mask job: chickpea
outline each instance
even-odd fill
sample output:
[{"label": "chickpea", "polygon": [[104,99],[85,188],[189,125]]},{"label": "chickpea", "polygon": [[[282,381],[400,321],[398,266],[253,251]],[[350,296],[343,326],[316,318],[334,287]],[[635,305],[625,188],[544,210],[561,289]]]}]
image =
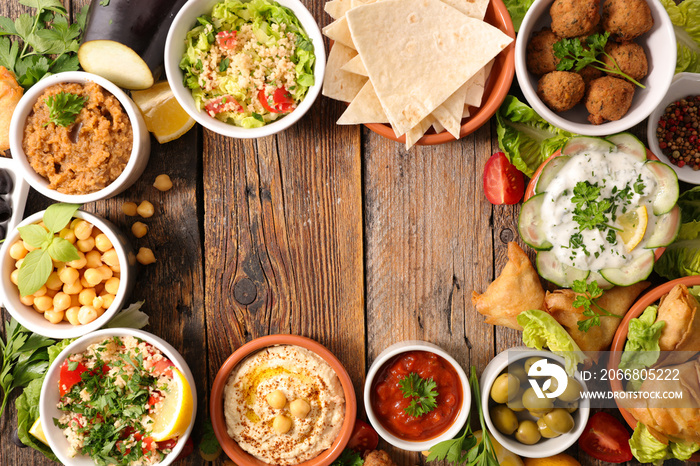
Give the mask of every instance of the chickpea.
[{"label": "chickpea", "polygon": [[48,296],[52,298],[58,293],[58,290],[53,290],[47,289],[46,295],[44,296]]},{"label": "chickpea", "polygon": [[73,218],[71,222],[69,224],[67,228],[72,229],[74,230],[76,225],[81,221],[84,221],[82,220],[77,218]]},{"label": "chickpea", "polygon": [[66,263],[67,266],[77,269],[80,269],[86,266],[87,262],[87,261],[86,257],[84,253],[80,251],[78,251],[79,259],[72,261]]},{"label": "chickpea", "polygon": [[174,186],[170,178],[167,174],[162,174],[157,176],[153,185],[157,190],[164,192],[169,190]]},{"label": "chickpea", "polygon": [[68,241],[72,244],[74,244],[77,239],[74,232],[75,231],[68,228],[64,228],[59,232],[59,236],[64,239]]},{"label": "chickpea", "polygon": [[80,324],[85,325],[93,321],[98,317],[97,312],[93,307],[89,306],[82,306],[78,313],[78,320]]},{"label": "chickpea", "polygon": [[291,414],[296,417],[301,418],[305,418],[308,414],[310,412],[311,408],[310,404],[306,400],[300,399],[296,399],[290,403],[289,409]]},{"label": "chickpea", "polygon": [[30,245],[25,241],[22,241],[23,247],[29,252],[34,251],[32,250],[38,249]]},{"label": "chickpea", "polygon": [[92,268],[89,268],[84,271],[84,277],[87,283],[92,287],[98,284],[102,281],[102,276],[100,272],[96,269]]},{"label": "chickpea", "polygon": [[41,312],[43,312],[52,309],[53,305],[53,298],[46,296],[38,296],[40,297],[35,297],[34,302],[34,306]]},{"label": "chickpea", "polygon": [[98,318],[102,316],[104,314],[105,310],[106,309],[100,308],[96,308],[95,310]]},{"label": "chickpea", "polygon": [[63,283],[58,275],[59,274],[55,271],[50,274],[45,286],[49,289],[52,290],[60,290],[63,285]]},{"label": "chickpea", "polygon": [[10,279],[13,284],[18,285],[18,281],[19,269],[16,269],[12,271],[10,275]]},{"label": "chickpea", "polygon": [[86,240],[92,235],[93,225],[84,220],[79,220],[81,221],[77,222],[74,228],[74,233],[78,241],[79,240]]},{"label": "chickpea", "polygon": [[115,298],[115,295],[110,293],[105,292],[100,295],[103,301],[103,308],[108,310],[111,306]]},{"label": "chickpea", "polygon": [[72,267],[65,267],[58,272],[59,279],[65,284],[69,285],[77,282],[80,277],[78,270]]},{"label": "chickpea", "polygon": [[99,274],[100,272],[101,280],[103,281],[111,279],[113,275],[113,271],[106,265],[101,265],[94,270],[97,270]]},{"label": "chickpea", "polygon": [[287,401],[286,397],[283,391],[279,390],[274,390],[267,395],[265,399],[270,406],[274,409],[282,409],[286,405]]},{"label": "chickpea", "polygon": [[25,259],[20,259],[15,262],[15,267],[16,269],[20,269],[24,260]]},{"label": "chickpea", "polygon": [[133,202],[126,202],[122,204],[122,210],[125,215],[130,216],[136,216],[137,214],[137,205]]},{"label": "chickpea", "polygon": [[132,234],[137,238],[141,238],[147,234],[148,230],[148,226],[142,222],[138,221],[133,224],[131,228]]},{"label": "chickpea", "polygon": [[64,318],[64,311],[54,311],[48,310],[44,312],[44,317],[50,322],[54,324],[57,324],[61,322]]},{"label": "chickpea", "polygon": [[77,294],[69,294],[69,295],[71,299],[71,303],[70,307],[80,307],[81,305],[79,301],[79,293]]},{"label": "chickpea", "polygon": [[87,306],[91,305],[96,296],[95,288],[84,288],[79,294],[79,303],[82,305]]},{"label": "chickpea", "polygon": [[285,434],[291,429],[292,425],[292,420],[288,417],[283,415],[279,415],[274,418],[273,423],[273,429],[279,434]]},{"label": "chickpea", "polygon": [[80,282],[84,289],[85,288],[91,288],[92,286],[92,285],[88,283],[84,276],[84,275],[80,277]]},{"label": "chickpea", "polygon": [[22,259],[27,255],[28,251],[24,246],[22,241],[19,240],[12,244],[9,252],[11,257],[16,260]]},{"label": "chickpea", "polygon": [[148,201],[145,200],[141,202],[137,208],[137,212],[141,217],[145,218],[149,218],[153,216],[154,214],[154,207],[152,203]]},{"label": "chickpea", "polygon": [[58,269],[64,266],[65,264],[65,263],[60,261],[56,261],[52,259],[52,265],[54,269]]},{"label": "chickpea", "polygon": [[58,292],[53,298],[53,303],[54,311],[58,312],[59,311],[64,311],[71,306],[71,297],[67,294],[63,292]]},{"label": "chickpea", "polygon": [[91,250],[85,254],[86,262],[86,267],[91,268],[96,268],[103,265],[101,257],[101,253],[97,250]]},{"label": "chickpea", "polygon": [[34,294],[33,292],[34,297],[40,297],[46,295],[47,291],[47,289],[45,285],[42,285],[42,287],[38,289]]},{"label": "chickpea", "polygon": [[149,248],[145,248],[141,247],[136,257],[139,263],[143,265],[147,265],[156,262],[156,260],[152,250]]},{"label": "chickpea", "polygon": [[102,294],[104,291],[104,282],[102,282],[94,287],[95,291],[98,296]]},{"label": "chickpea", "polygon": [[80,240],[76,241],[76,247],[77,247],[79,251],[86,253],[94,249],[95,247],[95,239],[91,236],[84,240]]},{"label": "chickpea", "polygon": [[119,264],[118,256],[116,250],[113,248],[103,253],[101,257],[101,261],[111,267],[118,266]]},{"label": "chickpea", "polygon": [[104,252],[112,248],[112,243],[105,233],[99,233],[95,238],[95,246],[99,251]]},{"label": "chickpea", "polygon": [[91,305],[96,309],[103,309],[104,307],[104,301],[102,297],[100,296],[98,296],[94,298]]},{"label": "chickpea", "polygon": [[25,305],[28,306],[32,306],[34,303],[34,296],[30,295],[26,296],[21,296],[20,298],[20,302]]},{"label": "chickpea", "polygon": [[115,277],[112,277],[105,282],[105,291],[110,294],[115,295],[116,295],[119,289],[120,283],[120,279]]},{"label": "chickpea", "polygon": [[71,307],[65,311],[65,316],[69,323],[73,325],[80,325],[80,323],[78,319],[80,308],[79,306],[73,306]]},{"label": "chickpea", "polygon": [[63,292],[68,294],[71,295],[76,295],[80,293],[81,290],[82,292],[83,286],[78,279],[74,283],[70,284],[64,284],[63,288]]}]

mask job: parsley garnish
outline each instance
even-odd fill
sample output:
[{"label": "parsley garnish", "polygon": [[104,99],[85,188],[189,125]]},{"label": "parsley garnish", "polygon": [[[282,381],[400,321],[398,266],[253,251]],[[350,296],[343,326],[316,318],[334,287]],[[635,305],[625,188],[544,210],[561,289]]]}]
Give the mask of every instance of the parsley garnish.
[{"label": "parsley garnish", "polygon": [[223,73],[224,72],[228,69],[230,61],[231,60],[227,57],[220,62],[219,69],[219,71]]},{"label": "parsley garnish", "polygon": [[[599,305],[595,300],[601,297],[604,292],[595,281],[588,283],[584,280],[575,280],[571,289],[578,294],[572,303],[575,308],[584,307],[583,315],[588,318],[578,321],[578,327],[581,332],[587,332],[593,325],[600,326],[600,315],[621,318],[621,317],[606,310]],[[592,309],[592,305],[596,307],[598,311]]]},{"label": "parsley garnish", "polygon": [[[578,72],[588,65],[607,73],[619,75],[642,88],[646,87],[621,70],[615,59],[604,50],[610,35],[609,32],[590,35],[586,41],[588,48],[584,47],[579,38],[564,38],[555,43],[553,47],[555,56],[560,59],[557,70],[562,71],[567,71],[573,69]],[[612,66],[608,67],[605,62],[597,58],[601,53],[611,60]]]},{"label": "parsley garnish", "polygon": [[[49,120],[56,125],[66,127],[73,124],[88,98],[62,91],[62,92],[49,97],[44,101],[48,107],[50,112],[49,116]],[[49,125],[47,121],[44,126]]]},{"label": "parsley garnish", "polygon": [[424,379],[420,377],[417,373],[413,372],[404,377],[399,382],[400,388],[403,394],[404,398],[411,398],[410,404],[404,411],[409,415],[415,417],[419,417],[432,411],[437,406],[436,402],[436,398],[438,394],[437,389],[437,384],[432,378]]},{"label": "parsley garnish", "polygon": [[346,447],[341,454],[330,466],[361,466],[365,463],[360,454]]}]

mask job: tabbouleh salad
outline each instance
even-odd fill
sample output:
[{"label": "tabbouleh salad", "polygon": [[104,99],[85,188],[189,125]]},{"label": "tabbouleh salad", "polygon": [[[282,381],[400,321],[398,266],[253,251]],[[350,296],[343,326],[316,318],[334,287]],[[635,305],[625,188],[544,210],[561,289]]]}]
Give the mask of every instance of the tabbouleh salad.
[{"label": "tabbouleh salad", "polygon": [[70,455],[83,454],[93,459],[97,465],[150,465],[159,463],[176,446],[177,438],[156,443],[150,435],[154,421],[151,416],[163,404],[164,394],[170,391],[173,383],[172,364],[157,348],[136,337],[112,337],[91,345],[84,352],[71,355],[61,365],[59,384],[60,400],[57,407],[65,413],[53,422],[62,429],[70,445]]},{"label": "tabbouleh salad", "polygon": [[246,128],[259,127],[276,120],[293,111],[314,83],[314,48],[307,34],[292,11],[270,0],[226,0],[214,6],[210,16],[197,17],[198,25],[186,35],[186,51],[179,65],[184,72],[184,84],[191,90],[198,110],[204,110],[211,116],[227,123]]}]

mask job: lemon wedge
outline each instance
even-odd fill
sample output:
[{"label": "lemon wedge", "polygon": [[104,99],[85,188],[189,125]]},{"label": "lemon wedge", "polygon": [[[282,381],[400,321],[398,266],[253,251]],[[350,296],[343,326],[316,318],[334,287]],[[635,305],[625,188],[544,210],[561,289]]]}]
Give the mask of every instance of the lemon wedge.
[{"label": "lemon wedge", "polygon": [[194,119],[189,116],[176,100],[167,81],[160,81],[150,88],[140,91],[132,91],[131,95],[133,100],[140,109],[149,130],[161,144],[179,138],[193,127],[195,123]]},{"label": "lemon wedge", "polygon": [[48,441],[43,431],[40,419],[38,417],[29,430],[29,433],[40,441],[48,446]]},{"label": "lemon wedge", "polygon": [[626,213],[618,217],[618,222],[623,231],[617,232],[628,251],[632,251],[642,240],[645,234],[648,222],[648,216],[646,206],[642,205],[633,210]]},{"label": "lemon wedge", "polygon": [[[489,436],[494,449],[494,453],[496,454],[497,460],[500,466],[524,466],[523,460],[519,456],[503,447],[493,436]],[[482,431],[480,430],[473,433],[478,442],[481,442],[482,436]]]},{"label": "lemon wedge", "polygon": [[162,402],[156,405],[157,410],[151,415],[154,421],[151,435],[156,442],[167,440],[176,437],[180,436],[185,433],[192,419],[193,413],[193,401],[192,392],[189,384],[180,371],[173,367],[173,381],[170,392],[166,393]]}]

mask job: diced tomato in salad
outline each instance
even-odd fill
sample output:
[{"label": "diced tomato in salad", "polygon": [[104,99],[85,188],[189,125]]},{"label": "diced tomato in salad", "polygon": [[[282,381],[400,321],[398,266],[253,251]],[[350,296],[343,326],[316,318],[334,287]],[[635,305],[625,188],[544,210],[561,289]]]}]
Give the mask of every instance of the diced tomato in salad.
[{"label": "diced tomato in salad", "polygon": [[159,375],[163,374],[171,378],[173,374],[171,368],[176,366],[168,359],[162,359],[155,363],[152,369],[152,372]]},{"label": "diced tomato in salad", "polygon": [[275,89],[271,96],[266,95],[265,88],[259,90],[258,95],[258,99],[266,110],[272,113],[288,113],[295,109],[295,103],[289,91],[284,87],[280,87]]},{"label": "diced tomato in salad", "polygon": [[83,373],[87,371],[86,367],[83,363],[79,362],[73,371],[68,365],[72,362],[65,360],[61,366],[60,370],[59,389],[60,395],[62,396],[69,392],[73,386],[81,381]]},{"label": "diced tomato in salad", "polygon": [[233,111],[242,112],[243,110],[242,106],[230,95],[226,95],[213,99],[209,100],[205,105],[205,110],[209,115],[213,117],[217,114],[227,111]]},{"label": "diced tomato in salad", "polygon": [[237,38],[237,31],[222,31],[216,34],[216,41],[218,46],[223,49],[232,49],[236,46]]}]

